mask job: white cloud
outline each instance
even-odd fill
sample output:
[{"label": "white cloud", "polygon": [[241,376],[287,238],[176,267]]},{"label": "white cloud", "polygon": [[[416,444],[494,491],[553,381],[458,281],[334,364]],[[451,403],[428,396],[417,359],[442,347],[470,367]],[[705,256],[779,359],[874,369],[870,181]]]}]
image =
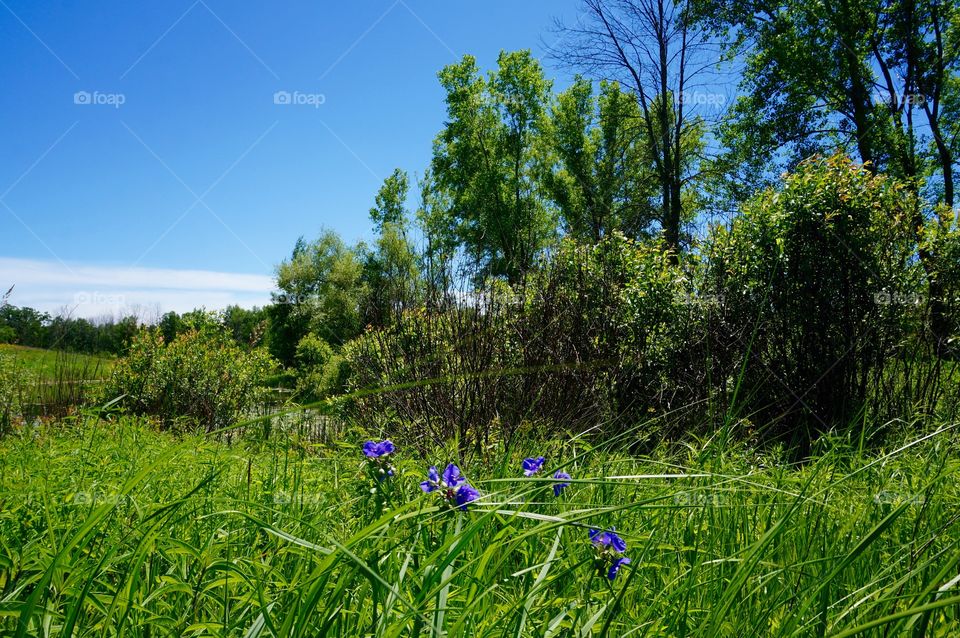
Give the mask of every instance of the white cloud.
[{"label": "white cloud", "polygon": [[19,306],[29,306],[49,313],[91,318],[107,315],[118,316],[133,313],[148,321],[170,310],[182,312],[201,307],[214,311],[234,304],[246,307],[269,303],[271,291],[275,289],[273,278],[268,275],[233,273],[198,270],[185,270],[76,264],[0,257],[0,293],[15,284],[10,302]]}]

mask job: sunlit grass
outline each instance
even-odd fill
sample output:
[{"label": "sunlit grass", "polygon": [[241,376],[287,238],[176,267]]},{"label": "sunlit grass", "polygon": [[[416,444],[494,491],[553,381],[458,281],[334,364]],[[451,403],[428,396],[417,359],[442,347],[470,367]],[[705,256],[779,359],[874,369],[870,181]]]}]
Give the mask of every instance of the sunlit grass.
[{"label": "sunlit grass", "polygon": [[[415,459],[400,441],[393,462],[399,472],[388,484],[386,509],[379,513],[357,442],[324,448],[280,437],[228,446],[199,437],[174,438],[127,418],[113,424],[79,417],[75,422],[22,430],[0,441],[0,632],[6,635],[187,636],[751,636],[887,635],[956,635],[960,628],[960,490],[953,428],[864,458],[836,441],[805,465],[791,465],[744,449],[682,448],[639,458],[570,441],[531,446],[522,453],[548,456],[543,473],[525,479],[519,467],[524,454],[492,451],[488,460],[462,465],[462,471],[483,496],[466,514],[447,509],[436,495],[420,492],[427,464],[445,465],[447,458]],[[588,529],[613,527],[624,537],[631,562],[613,582],[596,571]],[[550,476],[561,467],[573,476],[570,487],[555,499]]]},{"label": "sunlit grass", "polygon": [[43,378],[49,378],[54,376],[60,368],[67,367],[79,372],[84,370],[94,372],[99,376],[106,376],[114,366],[115,358],[109,356],[67,352],[7,344],[0,344],[0,354],[10,356],[16,363],[19,368],[36,377]]}]

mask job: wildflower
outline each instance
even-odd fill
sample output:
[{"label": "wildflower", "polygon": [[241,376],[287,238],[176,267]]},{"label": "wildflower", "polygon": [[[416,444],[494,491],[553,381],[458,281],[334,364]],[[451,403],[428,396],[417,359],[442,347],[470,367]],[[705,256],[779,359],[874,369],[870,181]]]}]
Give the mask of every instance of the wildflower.
[{"label": "wildflower", "polygon": [[428,470],[428,479],[420,483],[420,486],[423,492],[429,493],[434,491],[440,487],[440,478],[437,470],[435,466],[431,466]]},{"label": "wildflower", "polygon": [[479,492],[468,483],[456,465],[451,463],[446,468],[441,475],[435,466],[431,466],[428,470],[428,479],[420,483],[421,490],[427,494],[438,490],[447,503],[466,512],[469,503],[479,498]]},{"label": "wildflower", "polygon": [[368,441],[363,444],[362,449],[364,454],[367,458],[373,476],[377,481],[381,481],[386,478],[394,475],[395,469],[389,460],[390,455],[395,451],[395,445],[389,440],[385,440],[380,442]]},{"label": "wildflower", "polygon": [[611,581],[615,579],[622,565],[630,564],[631,560],[627,557],[622,555],[626,550],[626,543],[616,532],[614,526],[605,532],[594,528],[588,534],[596,552],[595,561],[598,570],[602,573],[606,570],[606,577]]},{"label": "wildflower", "polygon": [[463,482],[456,491],[456,502],[458,507],[463,511],[467,511],[469,503],[479,498],[480,495],[478,491],[466,482]]},{"label": "wildflower", "polygon": [[366,457],[374,459],[384,457],[391,454],[395,451],[395,445],[389,440],[385,440],[379,443],[372,441],[368,441],[363,444],[363,452]]},{"label": "wildflower", "polygon": [[[565,488],[569,486],[569,483],[565,482],[559,482],[552,485],[554,493],[557,498]],[[559,469],[554,475],[554,479],[571,479],[571,476],[567,473]]]},{"label": "wildflower", "polygon": [[542,456],[535,458],[527,458],[523,460],[522,464],[524,475],[528,477],[539,472],[545,462],[545,458]]},{"label": "wildflower", "polygon": [[607,531],[601,531],[596,529],[590,530],[590,538],[594,545],[602,548],[609,547],[619,553],[626,551],[626,544],[620,536],[616,534],[614,527]]}]

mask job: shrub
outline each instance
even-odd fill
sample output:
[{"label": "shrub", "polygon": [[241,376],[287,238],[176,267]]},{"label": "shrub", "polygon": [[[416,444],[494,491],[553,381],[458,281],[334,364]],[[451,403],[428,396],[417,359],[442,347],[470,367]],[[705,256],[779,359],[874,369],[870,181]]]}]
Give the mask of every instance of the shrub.
[{"label": "shrub", "polygon": [[[604,400],[607,414],[592,414],[593,421],[608,415],[632,423],[640,415],[669,410],[693,399],[688,390],[701,390],[701,376],[689,364],[690,353],[696,352],[697,340],[692,330],[697,308],[691,293],[690,278],[657,243],[634,241],[615,231],[596,244],[582,244],[564,239],[549,265],[538,273],[527,290],[524,329],[521,339],[525,343],[526,365],[550,362],[561,364],[585,364],[591,369],[590,380],[597,401]],[[569,400],[568,389],[552,399],[561,403]]]},{"label": "shrub", "polygon": [[105,386],[104,401],[123,396],[121,403],[131,413],[156,416],[165,427],[202,427],[208,430],[226,426],[250,407],[258,399],[261,383],[274,366],[271,358],[262,350],[245,351],[220,330],[209,326],[182,333],[168,344],[156,330],[143,330],[132,342],[128,355],[118,362],[109,381]]},{"label": "shrub", "polygon": [[344,354],[353,372],[353,388],[366,391],[353,403],[359,420],[409,441],[418,441],[423,449],[457,440],[462,453],[488,447],[492,439],[511,439],[520,427],[529,425],[578,432],[605,423],[602,435],[609,435],[617,423],[673,406],[679,387],[702,388],[697,384],[683,385],[677,375],[689,368],[683,363],[692,341],[686,337],[692,314],[686,300],[687,278],[660,248],[612,234],[596,245],[581,245],[570,239],[563,242],[554,257],[515,289],[500,281],[489,283],[484,290],[458,295],[446,293],[423,309],[401,312],[385,329],[371,330],[345,348]]},{"label": "shrub", "polygon": [[713,328],[714,379],[728,381],[731,399],[736,391],[737,411],[756,421],[772,424],[770,434],[786,436],[802,447],[817,433],[851,424],[864,407],[869,385],[888,357],[898,354],[907,334],[920,324],[921,272],[915,258],[915,246],[908,220],[918,204],[903,185],[840,156],[808,160],[786,177],[782,190],[763,193],[747,205],[728,231],[716,229],[707,248],[710,257],[706,284],[722,303]]},{"label": "shrub", "polygon": [[343,390],[346,385],[344,360],[328,343],[314,333],[310,333],[301,339],[297,346],[296,353],[297,368],[296,391],[297,397],[303,400],[315,400],[324,398]]},{"label": "shrub", "polygon": [[938,218],[930,221],[925,230],[925,246],[933,258],[935,268],[933,275],[936,280],[942,315],[940,319],[947,324],[935,332],[942,332],[947,336],[946,352],[955,358],[960,354],[960,219],[954,221],[954,211],[945,208]]}]

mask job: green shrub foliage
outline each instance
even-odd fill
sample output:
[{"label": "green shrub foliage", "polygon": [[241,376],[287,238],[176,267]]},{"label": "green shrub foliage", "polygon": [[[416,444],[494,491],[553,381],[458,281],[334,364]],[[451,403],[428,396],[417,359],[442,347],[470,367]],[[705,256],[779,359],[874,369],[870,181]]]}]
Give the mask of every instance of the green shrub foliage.
[{"label": "green shrub foliage", "polygon": [[166,427],[180,427],[214,429],[228,425],[250,407],[258,396],[260,383],[273,366],[272,360],[264,351],[257,349],[247,352],[220,329],[208,326],[181,333],[168,344],[157,330],[144,330],[136,336],[126,357],[118,362],[104,390],[105,402],[122,396],[120,404],[132,413],[155,416]]},{"label": "green shrub foliage", "polygon": [[914,237],[908,222],[918,203],[902,185],[839,156],[807,160],[786,178],[780,191],[769,190],[747,204],[728,230],[716,229],[709,244],[708,286],[722,303],[714,327],[714,373],[717,380],[726,380],[728,395],[738,401],[735,410],[757,422],[771,424],[772,434],[785,434],[801,444],[823,430],[850,424],[864,407],[869,386],[888,358],[896,354],[903,345],[909,328],[917,326],[922,317],[921,272],[916,262]]},{"label": "green shrub foliage", "polygon": [[478,448],[496,437],[510,438],[524,424],[546,424],[575,431],[667,409],[682,402],[681,387],[699,388],[698,383],[679,384],[675,381],[691,372],[686,360],[694,342],[687,333],[693,308],[688,302],[687,277],[663,249],[613,233],[595,245],[581,245],[570,239],[562,242],[553,258],[527,279],[524,286],[513,288],[501,281],[490,282],[481,292],[444,296],[426,308],[403,312],[384,330],[371,330],[344,349],[356,390],[369,390],[354,401],[360,419],[427,446],[457,439],[462,449]]},{"label": "green shrub foliage", "polygon": [[309,333],[298,343],[296,351],[297,368],[296,391],[298,399],[310,401],[320,399],[342,391],[345,386],[345,366],[343,358],[324,340],[313,333]]}]

